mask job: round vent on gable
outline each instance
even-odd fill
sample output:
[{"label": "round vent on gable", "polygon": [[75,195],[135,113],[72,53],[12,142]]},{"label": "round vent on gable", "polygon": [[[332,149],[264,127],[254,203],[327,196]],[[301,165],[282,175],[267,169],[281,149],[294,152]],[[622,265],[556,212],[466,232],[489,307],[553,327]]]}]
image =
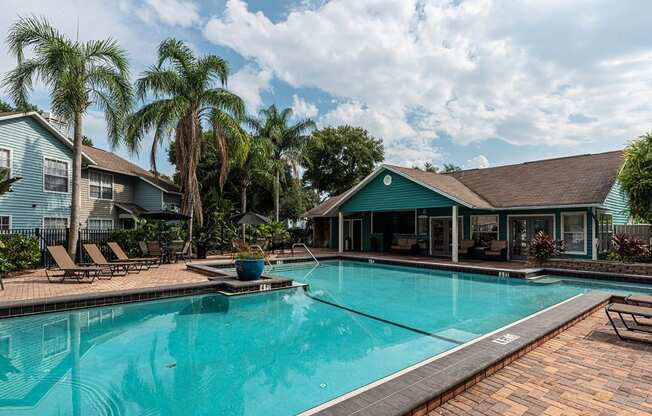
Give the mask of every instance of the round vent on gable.
[{"label": "round vent on gable", "polygon": [[388,186],[391,185],[392,181],[392,176],[388,174],[384,176],[383,181],[384,185]]}]

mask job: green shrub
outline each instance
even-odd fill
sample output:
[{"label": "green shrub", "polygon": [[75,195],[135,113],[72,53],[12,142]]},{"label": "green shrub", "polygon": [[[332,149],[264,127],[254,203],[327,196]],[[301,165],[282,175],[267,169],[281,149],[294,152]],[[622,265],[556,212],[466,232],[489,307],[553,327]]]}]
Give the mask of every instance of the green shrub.
[{"label": "green shrub", "polygon": [[32,236],[27,236],[18,234],[12,235],[4,235],[0,236],[0,273],[5,274],[24,270],[33,267],[40,259],[40,250],[38,237]]}]

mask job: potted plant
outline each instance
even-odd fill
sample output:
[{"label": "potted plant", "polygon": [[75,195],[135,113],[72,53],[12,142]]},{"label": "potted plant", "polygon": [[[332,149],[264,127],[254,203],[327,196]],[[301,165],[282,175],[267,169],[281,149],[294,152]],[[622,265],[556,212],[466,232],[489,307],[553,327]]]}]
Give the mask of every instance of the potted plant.
[{"label": "potted plant", "polygon": [[239,280],[251,281],[260,279],[265,267],[265,257],[263,252],[257,251],[245,250],[240,252],[239,252],[235,261],[236,272]]}]

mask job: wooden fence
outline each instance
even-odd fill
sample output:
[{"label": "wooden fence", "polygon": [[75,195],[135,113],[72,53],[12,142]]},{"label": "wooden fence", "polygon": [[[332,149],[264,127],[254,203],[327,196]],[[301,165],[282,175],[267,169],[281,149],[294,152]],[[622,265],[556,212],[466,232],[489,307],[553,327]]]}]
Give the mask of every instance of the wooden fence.
[{"label": "wooden fence", "polygon": [[631,236],[635,236],[648,243],[650,243],[652,239],[652,225],[644,224],[637,224],[631,225],[614,225],[614,233],[619,234],[626,234]]}]

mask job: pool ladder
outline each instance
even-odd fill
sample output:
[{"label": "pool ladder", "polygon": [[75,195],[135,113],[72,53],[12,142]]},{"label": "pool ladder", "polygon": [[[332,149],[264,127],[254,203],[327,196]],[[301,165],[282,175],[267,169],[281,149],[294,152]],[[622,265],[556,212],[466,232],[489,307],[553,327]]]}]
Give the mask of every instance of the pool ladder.
[{"label": "pool ladder", "polygon": [[306,245],[305,243],[295,243],[292,245],[292,249],[293,251],[295,247],[303,247],[316,263],[318,265],[320,264],[316,257],[314,255]]}]

